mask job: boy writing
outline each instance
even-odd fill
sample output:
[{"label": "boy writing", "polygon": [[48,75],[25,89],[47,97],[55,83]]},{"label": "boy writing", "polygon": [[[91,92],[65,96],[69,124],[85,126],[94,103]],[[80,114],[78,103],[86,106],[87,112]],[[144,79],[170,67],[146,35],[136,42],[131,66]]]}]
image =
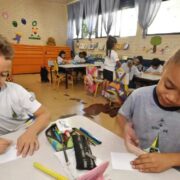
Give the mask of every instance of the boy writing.
[{"label": "boy writing", "polygon": [[[12,63],[13,51],[11,46],[9,42],[5,38],[0,35],[0,135],[2,135],[15,131],[21,127],[22,127],[24,123],[28,120],[30,116],[34,115],[35,121],[17,140],[17,155],[22,155],[24,158],[27,154],[32,155],[36,149],[37,151],[39,147],[38,137],[37,137],[40,132],[49,124],[50,120],[50,115],[46,108],[39,103],[32,95],[19,85],[10,82],[6,82],[6,78],[11,69]],[[11,141],[0,137],[0,154],[4,153],[7,149],[11,143]]]},{"label": "boy writing", "polygon": [[153,142],[158,139],[158,148],[161,153],[148,153],[139,155],[135,160],[131,162],[133,168],[143,172],[160,172],[176,166],[180,166],[180,50],[178,50],[169,60],[165,65],[163,71],[162,76],[157,86],[152,86],[140,88],[134,91],[128,98],[120,109],[119,111],[118,120],[123,132],[126,148],[133,152],[130,145],[134,145],[142,149],[146,149],[150,147]]}]

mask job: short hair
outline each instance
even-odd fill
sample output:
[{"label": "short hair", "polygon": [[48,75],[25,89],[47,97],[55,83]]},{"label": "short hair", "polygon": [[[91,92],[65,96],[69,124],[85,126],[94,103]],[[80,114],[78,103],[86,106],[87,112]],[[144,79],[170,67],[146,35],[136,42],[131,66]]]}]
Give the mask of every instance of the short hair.
[{"label": "short hair", "polygon": [[87,55],[86,51],[83,51],[82,53],[85,58]]},{"label": "short hair", "polygon": [[172,55],[169,59],[166,64],[170,63],[171,62],[175,63],[176,64],[180,64],[180,49],[179,49],[173,54],[175,55]]},{"label": "short hair", "polygon": [[60,58],[62,54],[66,54],[65,51],[64,52],[63,50],[59,52],[59,53]]},{"label": "short hair", "polygon": [[12,60],[13,58],[14,52],[12,46],[7,40],[6,38],[1,35],[0,36],[0,56],[5,56],[3,57],[7,60]]},{"label": "short hair", "polygon": [[138,56],[134,58],[138,59],[140,62],[141,64],[143,60],[143,56]]},{"label": "short hair", "polygon": [[156,58],[153,58],[151,64],[151,66],[159,67],[157,66],[161,65],[161,63],[160,59]]}]

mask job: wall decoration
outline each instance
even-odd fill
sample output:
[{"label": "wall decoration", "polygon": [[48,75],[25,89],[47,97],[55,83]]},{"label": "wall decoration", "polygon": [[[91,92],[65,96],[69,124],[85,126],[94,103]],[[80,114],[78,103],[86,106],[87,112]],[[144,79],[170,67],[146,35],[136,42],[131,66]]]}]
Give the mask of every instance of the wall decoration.
[{"label": "wall decoration", "polygon": [[56,43],[54,38],[53,37],[49,37],[46,43],[47,45],[52,46],[56,46]]},{"label": "wall decoration", "polygon": [[167,44],[164,48],[160,49],[160,51],[162,55],[166,53],[165,52],[169,50],[169,46]]},{"label": "wall decoration", "polygon": [[17,44],[19,44],[22,36],[21,35],[20,33],[16,33],[14,38],[12,39],[15,40]]},{"label": "wall decoration", "polygon": [[22,24],[25,25],[27,24],[27,22],[25,18],[22,18],[21,21]]},{"label": "wall decoration", "polygon": [[127,43],[125,43],[123,47],[123,50],[128,50],[129,48],[129,44]]},{"label": "wall decoration", "polygon": [[30,39],[36,40],[40,40],[41,38],[39,34],[38,33],[37,21],[35,19],[32,23],[32,33],[29,38]]},{"label": "wall decoration", "polygon": [[163,39],[159,36],[156,36],[152,37],[150,42],[151,44],[152,46],[153,44],[153,53],[156,53],[157,49],[157,46],[161,44],[162,40]]},{"label": "wall decoration", "polygon": [[4,11],[5,12],[1,12],[3,13],[1,14],[4,19],[6,20],[10,17],[9,16],[8,12]]},{"label": "wall decoration", "polygon": [[12,21],[12,25],[15,27],[19,26],[18,25],[17,21]]}]

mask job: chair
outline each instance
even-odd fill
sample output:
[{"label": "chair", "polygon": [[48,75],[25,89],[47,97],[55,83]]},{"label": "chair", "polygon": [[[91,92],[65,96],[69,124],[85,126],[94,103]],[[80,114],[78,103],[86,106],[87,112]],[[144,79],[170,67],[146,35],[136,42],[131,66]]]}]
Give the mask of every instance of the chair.
[{"label": "chair", "polygon": [[90,65],[91,66],[87,66],[86,69],[86,77],[85,75],[84,81],[85,89],[92,94],[94,94],[94,97],[96,97],[98,90],[98,89],[102,83],[104,81],[100,79],[97,79],[98,75],[98,72],[97,67]]},{"label": "chair", "polygon": [[57,61],[55,59],[54,63],[54,67],[55,79],[55,86],[57,82],[57,86],[59,87],[60,82],[64,81],[65,77],[65,74],[61,73],[59,73],[59,69]]}]

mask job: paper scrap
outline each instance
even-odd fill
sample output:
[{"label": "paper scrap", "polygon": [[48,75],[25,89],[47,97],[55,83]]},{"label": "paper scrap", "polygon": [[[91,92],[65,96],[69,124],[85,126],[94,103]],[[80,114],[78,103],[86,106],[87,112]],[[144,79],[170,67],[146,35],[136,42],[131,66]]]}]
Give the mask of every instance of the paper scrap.
[{"label": "paper scrap", "polygon": [[0,155],[0,164],[1,164],[11,161],[21,158],[21,156],[17,156],[17,152],[16,145],[11,145],[13,146],[10,146],[8,150],[3,154]]},{"label": "paper scrap", "polygon": [[111,159],[112,165],[112,169],[125,170],[136,170],[132,168],[130,162],[137,158],[137,156],[133,154],[129,153],[123,153],[115,152],[111,152]]}]

